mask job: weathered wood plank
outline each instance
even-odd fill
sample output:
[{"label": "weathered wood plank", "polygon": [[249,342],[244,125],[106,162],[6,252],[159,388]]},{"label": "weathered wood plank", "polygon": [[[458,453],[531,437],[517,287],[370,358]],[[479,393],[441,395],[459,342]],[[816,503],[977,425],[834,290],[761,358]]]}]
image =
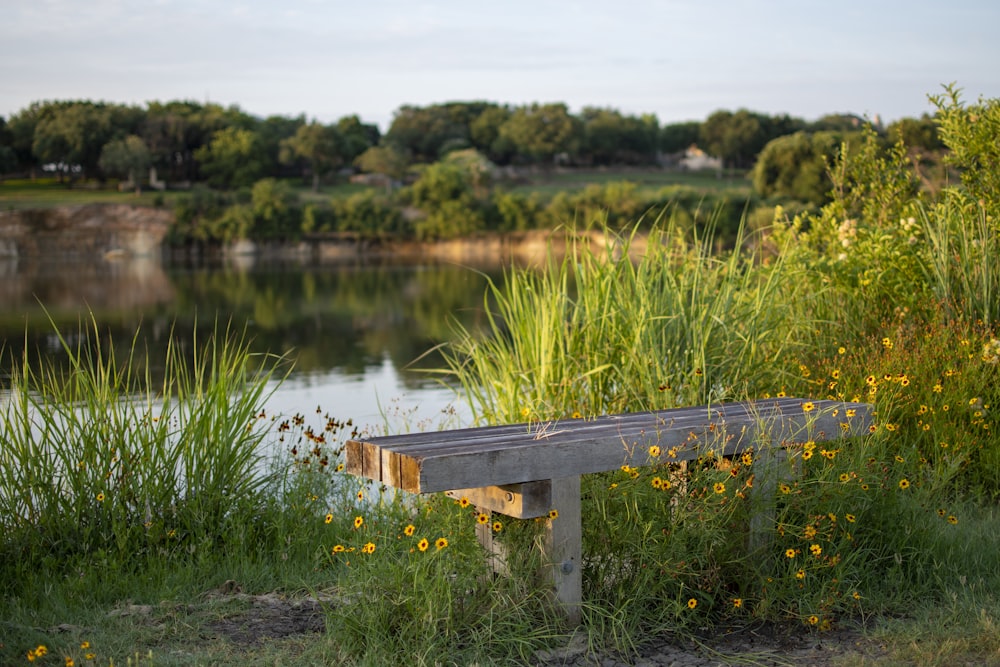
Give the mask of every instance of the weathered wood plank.
[{"label": "weathered wood plank", "polygon": [[[783,399],[779,401],[722,404],[708,408],[682,409],[614,416],[586,422],[572,421],[531,426],[534,430],[518,427],[488,427],[364,440],[362,451],[367,456],[370,446],[396,454],[406,475],[381,465],[375,478],[411,492],[423,493],[455,489],[505,485],[616,469],[623,465],[643,466],[652,463],[648,448],[656,444],[660,449],[659,462],[691,460],[712,452],[717,455],[732,455],[757,442],[787,443],[825,440],[866,433],[871,420],[870,405],[816,400],[812,412],[803,412],[803,399]],[[368,477],[372,468],[365,460],[364,473]],[[347,447],[349,458],[357,447]]]}]

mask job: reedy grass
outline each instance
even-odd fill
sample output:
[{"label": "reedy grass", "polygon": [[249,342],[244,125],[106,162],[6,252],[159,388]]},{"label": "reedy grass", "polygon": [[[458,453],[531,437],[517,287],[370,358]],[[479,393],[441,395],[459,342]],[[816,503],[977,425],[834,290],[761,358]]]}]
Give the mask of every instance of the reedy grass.
[{"label": "reedy grass", "polygon": [[648,238],[643,256],[636,263],[627,259],[635,236],[620,237],[601,255],[577,249],[547,271],[513,270],[505,278],[503,288],[491,283],[487,300],[488,336],[461,328],[446,350],[447,371],[459,381],[479,420],[492,423],[528,419],[547,419],[689,405],[734,398],[770,385],[781,372],[773,362],[793,351],[797,334],[810,325],[792,294],[798,286],[797,269],[782,262],[780,255],[767,267],[757,266],[761,258],[738,242],[738,250],[723,259],[712,254],[712,235],[690,241],[669,221]]},{"label": "reedy grass", "polygon": [[257,359],[249,351],[246,339],[221,329],[190,351],[175,343],[168,348],[163,386],[153,386],[149,365],[141,363],[137,332],[125,359],[118,359],[93,320],[88,331],[81,331],[74,345],[60,332],[55,333],[69,359],[67,371],[61,373],[48,364],[33,370],[27,354],[14,369],[0,415],[0,431],[5,445],[0,452],[0,517],[6,561],[30,570],[43,559],[103,553],[122,563],[150,550],[171,551],[179,546],[217,540],[229,522],[239,523],[239,514],[260,504],[274,473],[266,468],[261,444],[267,431],[257,413],[268,397],[280,358]]}]

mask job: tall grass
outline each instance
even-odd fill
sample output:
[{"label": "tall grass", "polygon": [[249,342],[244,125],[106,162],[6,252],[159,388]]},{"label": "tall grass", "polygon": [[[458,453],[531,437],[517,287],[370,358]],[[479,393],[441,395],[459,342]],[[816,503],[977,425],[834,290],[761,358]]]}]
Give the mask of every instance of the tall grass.
[{"label": "tall grass", "polygon": [[274,480],[260,447],[267,429],[258,415],[281,365],[280,358],[252,355],[245,337],[220,328],[205,341],[194,341],[193,349],[174,341],[166,353],[163,385],[154,387],[149,362],[143,359],[137,331],[125,359],[117,358],[95,322],[72,339],[55,332],[70,362],[63,372],[48,363],[34,369],[26,353],[14,369],[0,408],[0,524],[4,562],[29,568],[47,558],[59,559],[101,552],[124,562],[151,551],[168,552],[177,545],[219,540],[230,522],[240,523],[239,514],[264,502],[266,490]]},{"label": "tall grass", "polygon": [[[803,283],[799,268],[785,263],[779,254],[764,265],[762,256],[743,243],[742,233],[736,250],[723,258],[712,253],[712,236],[686,240],[677,226],[668,222],[654,229],[642,249],[634,235],[619,237],[600,254],[578,248],[547,271],[511,270],[502,288],[491,283],[487,297],[488,335],[462,328],[446,351],[448,371],[459,380],[479,419],[490,423],[524,419],[598,414],[698,404],[744,396],[780,381],[781,361],[792,353],[811,323],[795,293]],[[635,263],[628,258],[634,252],[642,255]]]},{"label": "tall grass", "polygon": [[985,207],[956,192],[947,191],[943,200],[929,210],[922,209],[920,217],[928,252],[924,270],[933,293],[939,302],[944,305],[948,316],[972,322],[980,321],[987,327],[995,326],[1000,316],[1000,242],[995,225],[991,224]]}]

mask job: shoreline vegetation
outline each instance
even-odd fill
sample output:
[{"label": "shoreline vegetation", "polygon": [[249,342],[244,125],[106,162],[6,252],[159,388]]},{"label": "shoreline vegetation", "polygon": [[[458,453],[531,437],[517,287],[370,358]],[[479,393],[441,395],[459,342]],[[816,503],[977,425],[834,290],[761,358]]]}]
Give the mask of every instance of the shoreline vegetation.
[{"label": "shoreline vegetation", "polygon": [[[778,627],[797,636],[824,638],[850,631],[864,644],[829,661],[852,666],[1000,664],[1000,441],[1000,175],[996,171],[1000,99],[965,105],[955,93],[937,98],[937,126],[957,181],[929,190],[903,143],[887,148],[874,132],[831,162],[829,202],[799,211],[776,206],[758,227],[745,214],[727,238],[722,218],[694,226],[668,212],[606,226],[625,248],[638,232],[649,233],[641,256],[627,262],[609,246],[553,261],[546,271],[514,267],[483,296],[492,304],[488,332],[458,327],[439,371],[464,387],[475,416],[484,423],[586,419],[605,413],[779,396],[865,401],[876,406],[873,430],[831,448],[808,442],[791,452],[789,478],[778,485],[772,539],[753,554],[744,548],[755,456],[724,463],[709,454],[682,477],[668,464],[588,476],[584,481],[584,599],[582,627],[565,629],[531,576],[537,523],[479,515],[460,499],[391,494],[342,472],[342,447],[356,427],[332,405],[290,416],[266,411],[265,378],[280,377],[290,360],[249,354],[240,333],[219,329],[207,340],[177,342],[165,359],[148,358],[139,345],[110,347],[100,334],[59,337],[73,363],[67,374],[9,359],[11,389],[0,402],[0,535],[0,663],[61,665],[322,664],[538,664],[561,647],[583,644],[580,655],[634,661],[651,643],[696,641],[704,628]],[[474,531],[484,522],[513,554],[510,577],[490,578]],[[270,621],[263,598],[282,597],[285,626]],[[283,454],[264,462],[257,454],[265,441]]]}]

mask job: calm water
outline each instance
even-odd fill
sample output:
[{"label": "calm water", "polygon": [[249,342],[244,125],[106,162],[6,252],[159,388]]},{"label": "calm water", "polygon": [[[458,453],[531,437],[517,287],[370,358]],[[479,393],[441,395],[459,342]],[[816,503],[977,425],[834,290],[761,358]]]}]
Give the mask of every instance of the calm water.
[{"label": "calm water", "polygon": [[[356,424],[381,427],[387,418],[392,430],[438,424],[446,411],[457,411],[449,425],[467,424],[470,411],[455,390],[441,385],[436,377],[412,367],[413,362],[450,336],[454,319],[472,328],[483,321],[483,297],[488,279],[480,272],[453,265],[407,266],[362,264],[310,265],[291,263],[196,264],[178,265],[143,259],[91,264],[28,266],[0,262],[0,345],[18,358],[25,346],[57,362],[66,361],[48,317],[65,333],[76,334],[81,320],[92,314],[124,359],[134,333],[138,330],[153,360],[162,359],[171,334],[180,341],[209,335],[217,319],[240,329],[246,324],[254,351],[288,353],[295,361],[294,372],[278,389],[268,409],[286,414],[324,412],[340,419],[352,418]],[[414,364],[419,368],[441,367],[441,358],[432,352]]]}]

